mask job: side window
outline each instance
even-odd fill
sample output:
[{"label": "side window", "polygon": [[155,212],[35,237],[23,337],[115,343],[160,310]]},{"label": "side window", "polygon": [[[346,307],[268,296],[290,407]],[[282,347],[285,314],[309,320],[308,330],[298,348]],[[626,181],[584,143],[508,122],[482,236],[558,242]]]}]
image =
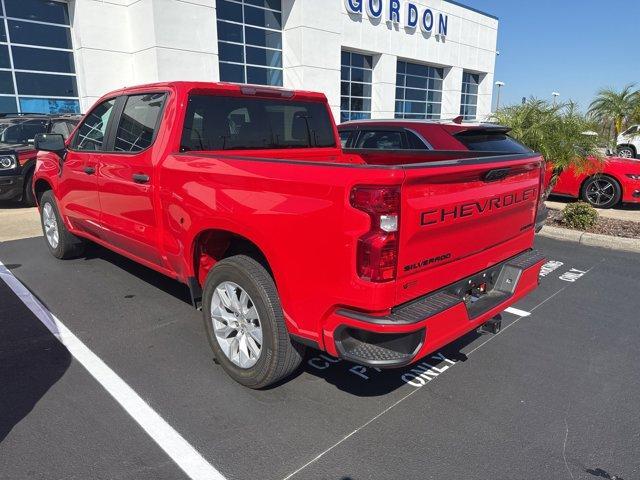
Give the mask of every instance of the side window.
[{"label": "side window", "polygon": [[340,131],[339,134],[342,148],[350,148],[349,141],[351,136],[353,132],[351,131]]},{"label": "side window", "polygon": [[409,149],[424,150],[431,150],[430,146],[428,145],[414,133],[408,130],[406,133],[407,136],[408,146]]},{"label": "side window", "polygon": [[373,131],[365,132],[363,131],[357,141],[355,148],[368,149],[403,149],[402,136],[402,132],[398,131]]},{"label": "side window", "polygon": [[115,103],[115,99],[111,99],[101,103],[92,110],[85,118],[76,134],[72,145],[74,149],[82,151],[97,151],[101,150],[104,142],[107,125],[112,114]]},{"label": "side window", "polygon": [[156,127],[166,97],[166,93],[150,93],[152,94],[134,95],[128,97],[116,133],[114,151],[131,152],[138,152],[150,147],[154,140]]},{"label": "side window", "polygon": [[70,131],[66,122],[64,121],[54,121],[51,126],[50,133],[55,134],[62,134],[65,139],[68,138]]}]

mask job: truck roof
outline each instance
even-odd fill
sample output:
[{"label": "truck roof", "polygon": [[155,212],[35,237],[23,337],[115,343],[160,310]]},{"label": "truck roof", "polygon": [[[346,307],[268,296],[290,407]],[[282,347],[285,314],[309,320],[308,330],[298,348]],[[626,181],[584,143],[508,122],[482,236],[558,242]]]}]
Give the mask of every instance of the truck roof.
[{"label": "truck roof", "polygon": [[305,100],[326,101],[326,96],[321,93],[302,90],[296,90],[279,87],[261,85],[245,84],[241,84],[226,82],[177,81],[171,81],[167,82],[159,82],[127,87],[112,91],[104,95],[102,98],[136,92],[154,90],[170,89],[187,94],[191,92],[203,91],[221,92],[235,94],[257,96],[276,96],[286,98],[293,98]]}]

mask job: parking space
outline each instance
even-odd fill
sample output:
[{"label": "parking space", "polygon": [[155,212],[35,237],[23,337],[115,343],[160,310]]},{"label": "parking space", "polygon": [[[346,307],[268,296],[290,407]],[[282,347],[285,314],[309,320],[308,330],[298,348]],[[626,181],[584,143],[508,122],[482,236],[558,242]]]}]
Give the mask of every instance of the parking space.
[{"label": "parking space", "polygon": [[[266,391],[252,391],[232,382],[214,362],[205,338],[200,312],[192,310],[185,287],[101,248],[92,247],[84,258],[62,262],[50,257],[40,237],[0,243],[0,261],[95,354],[212,466],[227,478],[319,479],[410,478],[636,478],[640,473],[640,419],[637,414],[640,392],[637,369],[640,301],[636,293],[640,262],[636,256],[540,239],[538,247],[549,257],[540,288],[503,317],[503,332],[496,336],[470,334],[414,366],[399,370],[379,371],[340,361],[310,350],[301,369],[289,380]],[[0,341],[0,366],[2,419],[0,434],[0,479],[33,478],[189,478],[162,448],[162,440],[144,431],[104,387],[86,371],[9,289],[0,281],[0,312],[5,330]]]}]

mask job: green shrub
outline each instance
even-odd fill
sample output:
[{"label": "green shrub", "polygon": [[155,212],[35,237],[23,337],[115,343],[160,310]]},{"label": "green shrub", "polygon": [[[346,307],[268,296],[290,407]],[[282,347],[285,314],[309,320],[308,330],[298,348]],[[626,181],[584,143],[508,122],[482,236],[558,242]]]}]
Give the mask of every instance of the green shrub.
[{"label": "green shrub", "polygon": [[568,204],[564,209],[562,213],[562,222],[569,227],[581,230],[585,230],[595,225],[598,218],[598,213],[590,204],[583,202],[575,202],[577,203]]}]

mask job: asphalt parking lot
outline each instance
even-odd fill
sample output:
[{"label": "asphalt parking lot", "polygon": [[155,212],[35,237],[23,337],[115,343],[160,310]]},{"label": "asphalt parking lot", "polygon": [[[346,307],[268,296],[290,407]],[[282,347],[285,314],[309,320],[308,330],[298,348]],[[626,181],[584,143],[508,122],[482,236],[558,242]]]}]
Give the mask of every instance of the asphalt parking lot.
[{"label": "asphalt parking lot", "polygon": [[[640,335],[638,281],[640,268],[638,256],[540,238],[537,246],[550,259],[539,289],[503,316],[503,330],[498,336],[469,335],[443,349],[420,366],[380,372],[309,351],[301,369],[288,381],[266,391],[251,391],[233,382],[214,362],[205,338],[200,312],[191,309],[186,288],[100,247],[92,247],[84,258],[60,262],[48,254],[41,237],[0,242],[0,261],[6,268],[3,279],[14,276],[88,348],[108,366],[210,465],[228,479],[382,479],[395,478],[446,479],[634,479],[640,477],[640,375],[638,369]],[[163,440],[147,432],[54,336],[4,282],[0,281],[0,479],[189,479],[162,447]]]}]

